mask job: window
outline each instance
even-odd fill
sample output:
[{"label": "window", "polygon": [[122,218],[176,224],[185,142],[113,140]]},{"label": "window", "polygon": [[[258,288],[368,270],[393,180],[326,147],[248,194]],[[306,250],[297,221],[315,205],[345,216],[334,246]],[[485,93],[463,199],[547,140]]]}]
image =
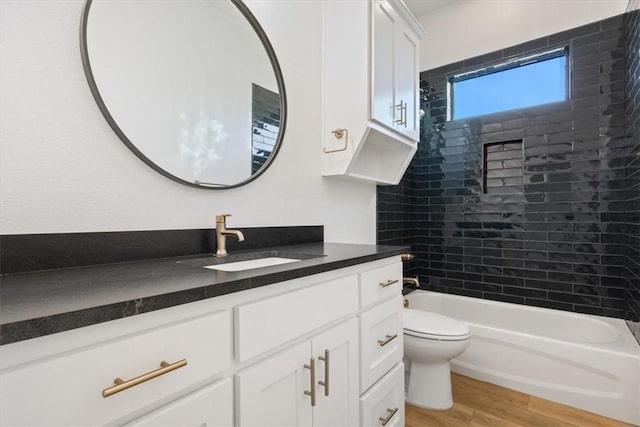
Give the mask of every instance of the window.
[{"label": "window", "polygon": [[569,80],[568,65],[568,48],[563,48],[533,56],[522,58],[495,66],[453,76],[449,81],[450,101],[449,120],[454,120],[502,111],[566,100],[569,96],[568,85]]}]

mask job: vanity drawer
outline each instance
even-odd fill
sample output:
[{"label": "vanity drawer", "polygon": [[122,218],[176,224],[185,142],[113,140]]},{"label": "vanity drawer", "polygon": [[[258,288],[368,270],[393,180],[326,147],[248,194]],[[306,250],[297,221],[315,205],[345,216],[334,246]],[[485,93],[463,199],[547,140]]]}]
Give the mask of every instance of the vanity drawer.
[{"label": "vanity drawer", "polygon": [[365,391],[402,359],[403,353],[402,301],[402,295],[398,296],[390,300],[363,312],[360,316],[361,370],[361,392]]},{"label": "vanity drawer", "polygon": [[235,328],[236,358],[240,361],[244,361],[276,347],[315,329],[356,311],[358,307],[358,279],[356,274],[322,283],[303,289],[279,295],[244,305],[235,308]]},{"label": "vanity drawer", "polygon": [[405,413],[404,412],[404,365],[400,362],[396,367],[377,383],[366,393],[360,398],[361,420],[361,426],[365,427],[376,426],[382,426],[384,421],[386,427],[400,427],[404,426]]},{"label": "vanity drawer", "polygon": [[226,427],[233,426],[233,388],[231,379],[225,379],[188,395],[145,416],[136,420],[124,427],[152,427],[163,426],[198,427],[202,426],[213,427]]},{"label": "vanity drawer", "polygon": [[[90,425],[103,424],[122,417],[167,398],[229,367],[232,359],[231,328],[231,311],[222,311],[169,324],[160,324],[155,328],[89,346],[12,369],[8,369],[0,375],[0,425]],[[126,382],[148,373],[153,378],[104,398],[105,391],[114,385],[114,379],[119,378]],[[169,366],[161,371],[161,362],[167,362]],[[92,332],[99,334],[101,329],[98,325]]]},{"label": "vanity drawer", "polygon": [[376,302],[401,293],[402,287],[402,279],[403,271],[401,262],[397,262],[392,264],[361,273],[360,276],[360,290],[361,306],[366,307]]}]

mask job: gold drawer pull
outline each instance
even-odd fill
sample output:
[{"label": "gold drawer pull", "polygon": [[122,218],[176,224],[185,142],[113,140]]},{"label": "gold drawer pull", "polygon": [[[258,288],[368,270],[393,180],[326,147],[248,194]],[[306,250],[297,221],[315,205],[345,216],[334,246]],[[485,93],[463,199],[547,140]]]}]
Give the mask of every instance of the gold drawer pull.
[{"label": "gold drawer pull", "polygon": [[330,371],[329,359],[330,353],[328,349],[325,349],[324,354],[324,356],[320,356],[317,358],[325,363],[324,380],[325,381],[319,381],[318,384],[324,387],[324,394],[325,396],[329,396],[329,369]]},{"label": "gold drawer pull", "polygon": [[393,340],[399,336],[396,334],[393,335],[386,335],[386,339],[384,340],[378,340],[378,345],[379,343],[380,347],[383,347]]},{"label": "gold drawer pull", "polygon": [[383,288],[385,288],[399,282],[399,280],[395,280],[391,279],[393,280],[388,280],[385,282],[383,282],[379,283],[379,286]]},{"label": "gold drawer pull", "polygon": [[125,381],[120,378],[115,378],[114,383],[115,385],[102,391],[102,395],[104,398],[108,397],[132,387],[180,368],[187,365],[187,359],[183,359],[171,364],[165,361],[160,362],[161,367],[153,371],[144,374],[130,380]]},{"label": "gold drawer pull", "polygon": [[315,362],[315,358],[312,357],[310,360],[310,364],[304,364],[304,368],[310,370],[310,391],[304,390],[304,394],[311,397],[311,406],[314,407],[316,406],[316,384],[315,386],[316,381]]},{"label": "gold drawer pull", "polygon": [[398,407],[397,407],[393,409],[387,409],[388,415],[385,417],[380,417],[379,420],[382,421],[382,426],[386,426],[386,425],[393,417],[398,411]]}]

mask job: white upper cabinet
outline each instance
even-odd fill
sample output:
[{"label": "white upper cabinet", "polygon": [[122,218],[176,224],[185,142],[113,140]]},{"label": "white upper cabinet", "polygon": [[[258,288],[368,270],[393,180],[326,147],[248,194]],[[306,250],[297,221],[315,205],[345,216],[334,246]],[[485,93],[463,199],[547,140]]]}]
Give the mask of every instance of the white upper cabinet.
[{"label": "white upper cabinet", "polygon": [[398,0],[343,1],[339,2],[328,0],[323,3],[324,21],[323,49],[324,69],[323,176],[343,176],[386,184],[398,184],[417,149],[419,134],[419,41],[425,33],[403,3]]},{"label": "white upper cabinet", "polygon": [[372,24],[374,39],[371,49],[372,61],[373,66],[371,71],[372,77],[371,118],[399,132],[413,141],[419,140],[418,104],[419,76],[418,64],[419,54],[419,36],[416,32],[396,11],[390,2],[385,0],[376,0],[373,5]]}]

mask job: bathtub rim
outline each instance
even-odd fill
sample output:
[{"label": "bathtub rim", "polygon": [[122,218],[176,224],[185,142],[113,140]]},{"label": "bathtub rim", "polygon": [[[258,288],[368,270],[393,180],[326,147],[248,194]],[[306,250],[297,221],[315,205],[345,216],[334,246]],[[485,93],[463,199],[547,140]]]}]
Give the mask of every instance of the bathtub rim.
[{"label": "bathtub rim", "polygon": [[[615,318],[590,314],[571,312],[563,310],[493,300],[428,290],[418,289],[404,296],[409,302],[409,308],[411,308],[411,299],[434,295],[439,298],[462,299],[469,301],[475,304],[482,304],[498,306],[516,306],[534,313],[543,313],[552,312],[576,318],[586,318],[603,322],[616,330],[618,337],[615,341],[602,343],[594,342],[569,341],[554,337],[549,337],[537,334],[480,323],[452,317],[467,324],[500,331],[501,330],[522,336],[534,336],[540,339],[563,344],[568,344],[590,349],[596,349],[605,352],[638,358],[640,364],[640,345],[633,335],[625,319]],[[437,312],[446,315],[447,313]]]}]

